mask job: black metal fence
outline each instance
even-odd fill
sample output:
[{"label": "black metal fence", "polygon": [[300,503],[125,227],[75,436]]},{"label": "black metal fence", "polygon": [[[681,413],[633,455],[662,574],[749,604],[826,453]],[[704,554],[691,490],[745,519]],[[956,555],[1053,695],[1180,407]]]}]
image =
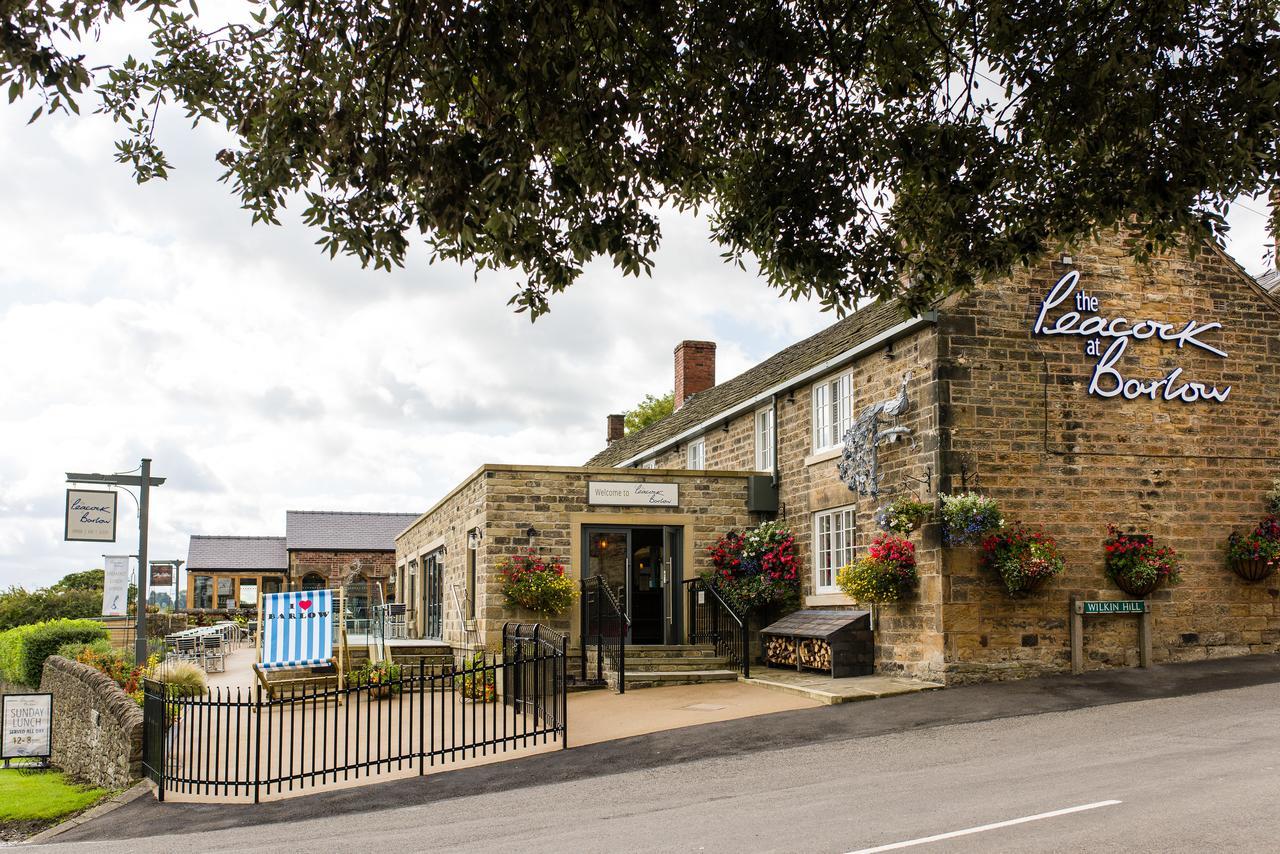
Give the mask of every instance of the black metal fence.
[{"label": "black metal fence", "polygon": [[[623,607],[603,576],[597,575],[581,581],[581,605],[582,647],[581,677],[584,682],[592,678],[598,682],[605,681],[605,663],[618,675],[617,688],[618,693],[625,693],[625,663],[627,638],[630,628],[630,623]],[[594,675],[589,672],[588,650],[593,647],[595,655]]]},{"label": "black metal fence", "polygon": [[426,773],[427,769],[541,744],[567,744],[566,638],[544,626],[505,625],[502,656],[480,653],[445,673],[429,674],[423,662],[391,668],[386,676],[343,685],[311,685],[269,694],[259,685],[252,689],[220,689],[194,696],[181,696],[170,687],[148,679],[144,685],[144,774],[156,783],[160,801],[169,793],[215,798],[252,799],[306,791],[390,772]]},{"label": "black metal fence", "polygon": [[701,578],[694,578],[684,582],[688,589],[688,600],[686,614],[689,644],[713,644],[718,655],[726,657],[735,668],[741,671],[745,678],[750,678],[750,639],[747,619],[739,614],[728,604],[714,585]]}]

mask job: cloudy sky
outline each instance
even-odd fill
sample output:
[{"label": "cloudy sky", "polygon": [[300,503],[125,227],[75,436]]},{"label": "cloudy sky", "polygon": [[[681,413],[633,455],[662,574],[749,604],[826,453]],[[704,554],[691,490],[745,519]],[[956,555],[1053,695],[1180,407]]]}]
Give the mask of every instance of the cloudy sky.
[{"label": "cloudy sky", "polygon": [[[723,264],[700,221],[670,216],[652,280],[625,279],[606,264],[596,265],[533,326],[504,305],[518,282],[514,273],[473,275],[459,264],[427,265],[424,250],[412,254],[406,269],[389,274],[322,257],[303,226],[254,227],[222,184],[212,156],[222,143],[215,130],[190,130],[174,115],[162,135],[175,168],[169,181],[139,186],[111,157],[115,128],[102,116],[46,118],[26,127],[34,102],[0,107],[0,477],[0,585],[44,586],[68,572],[101,565],[100,554],[136,551],[136,515],[131,498],[123,497],[119,542],[107,546],[61,542],[64,471],[129,471],[146,455],[168,482],[153,494],[151,557],[185,559],[190,533],[283,534],[285,509],[349,509],[421,512],[482,462],[578,464],[604,445],[605,416],[672,387],[672,347],[684,337],[716,340],[721,381],[834,319],[814,306],[780,299],[757,278]],[[1235,211],[1232,254],[1254,273],[1262,270],[1265,202],[1247,200]]]}]

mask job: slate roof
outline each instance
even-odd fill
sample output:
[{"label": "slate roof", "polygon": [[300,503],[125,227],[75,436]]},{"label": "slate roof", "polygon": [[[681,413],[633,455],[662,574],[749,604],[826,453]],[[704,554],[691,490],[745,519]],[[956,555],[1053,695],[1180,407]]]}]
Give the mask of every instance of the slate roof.
[{"label": "slate roof", "polygon": [[682,407],[671,415],[614,443],[587,461],[587,466],[613,466],[672,437],[738,405],[773,387],[890,329],[905,320],[900,304],[890,301],[871,304],[810,337],[790,346],[741,374],[689,398]]},{"label": "slate roof", "polygon": [[291,511],[286,513],[286,537],[288,550],[324,550],[395,551],[395,537],[420,517],[418,513],[388,513],[332,511]]},{"label": "slate roof", "polygon": [[1275,294],[1280,293],[1280,270],[1273,270],[1258,276],[1258,283],[1269,292]]},{"label": "slate roof", "polygon": [[190,571],[203,570],[261,570],[284,571],[288,569],[288,558],[285,538],[274,536],[235,536],[191,535],[186,569]]}]

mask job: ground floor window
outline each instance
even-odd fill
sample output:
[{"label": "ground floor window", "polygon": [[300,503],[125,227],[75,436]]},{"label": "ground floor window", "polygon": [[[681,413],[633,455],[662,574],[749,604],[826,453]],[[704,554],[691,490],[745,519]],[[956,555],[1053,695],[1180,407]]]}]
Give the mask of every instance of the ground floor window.
[{"label": "ground floor window", "polygon": [[853,560],[855,543],[854,510],[851,506],[815,513],[813,519],[814,586],[815,593],[827,593],[836,592],[835,577],[838,570]]},{"label": "ground floor window", "polygon": [[192,601],[188,607],[195,609],[213,609],[213,577],[204,575],[194,575],[193,580],[193,588]]},{"label": "ground floor window", "polygon": [[325,578],[317,573],[307,573],[302,580],[301,587],[303,591],[325,589],[327,585]]},{"label": "ground floor window", "polygon": [[241,578],[239,586],[239,602],[241,607],[248,608],[256,607],[257,603],[257,578]]},{"label": "ground floor window", "polygon": [[217,577],[217,607],[221,609],[230,609],[236,607],[235,594],[235,579],[230,577]]}]

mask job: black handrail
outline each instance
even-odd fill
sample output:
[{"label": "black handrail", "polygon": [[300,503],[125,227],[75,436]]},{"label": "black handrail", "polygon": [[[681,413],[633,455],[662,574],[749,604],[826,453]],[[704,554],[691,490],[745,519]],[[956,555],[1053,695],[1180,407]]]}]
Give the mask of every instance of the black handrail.
[{"label": "black handrail", "polygon": [[689,644],[713,643],[717,654],[725,657],[742,673],[744,678],[750,678],[750,642],[747,618],[740,614],[725,600],[715,584],[703,578],[693,578],[683,582],[689,589],[687,614]]},{"label": "black handrail", "polygon": [[618,693],[625,693],[625,674],[626,644],[631,622],[604,576],[596,575],[581,581],[581,615],[582,649],[581,678],[585,682],[587,678],[587,649],[590,644],[596,647],[596,681],[604,681],[604,658],[608,656],[610,665],[618,675],[617,688]]}]

